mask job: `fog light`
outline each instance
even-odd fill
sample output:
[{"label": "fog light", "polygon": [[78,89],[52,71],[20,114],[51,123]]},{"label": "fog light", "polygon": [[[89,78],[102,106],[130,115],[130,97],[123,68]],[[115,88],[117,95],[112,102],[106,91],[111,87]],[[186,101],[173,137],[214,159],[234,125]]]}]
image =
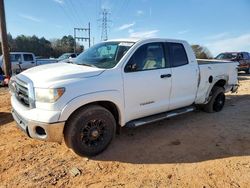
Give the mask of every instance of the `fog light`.
[{"label": "fog light", "polygon": [[46,132],[45,132],[44,128],[43,128],[39,126],[38,125],[35,129],[37,134],[40,136],[46,136]]}]

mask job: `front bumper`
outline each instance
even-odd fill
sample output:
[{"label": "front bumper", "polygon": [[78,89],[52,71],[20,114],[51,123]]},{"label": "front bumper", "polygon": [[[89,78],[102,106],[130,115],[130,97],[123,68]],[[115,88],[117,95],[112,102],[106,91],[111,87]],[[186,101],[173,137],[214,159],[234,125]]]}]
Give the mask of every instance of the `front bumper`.
[{"label": "front bumper", "polygon": [[51,123],[52,124],[40,122],[29,120],[26,119],[19,114],[13,109],[12,111],[12,115],[17,124],[18,128],[19,128],[26,133],[29,137],[37,139],[46,141],[57,142],[61,143],[63,138],[63,131],[65,122]]}]

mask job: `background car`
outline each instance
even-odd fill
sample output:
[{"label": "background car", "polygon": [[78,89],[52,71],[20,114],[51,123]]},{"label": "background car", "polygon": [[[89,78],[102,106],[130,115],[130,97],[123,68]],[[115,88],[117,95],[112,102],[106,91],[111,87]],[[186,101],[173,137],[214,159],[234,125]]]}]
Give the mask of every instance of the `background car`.
[{"label": "background car", "polygon": [[238,71],[245,71],[248,75],[250,72],[250,53],[246,52],[224,52],[226,53],[222,53],[215,57],[215,59],[224,60],[237,61],[239,62]]},{"label": "background car", "polygon": [[76,58],[78,54],[76,53],[65,53],[63,54],[59,57],[57,59],[58,63],[60,61],[68,61],[68,59],[72,58]]}]

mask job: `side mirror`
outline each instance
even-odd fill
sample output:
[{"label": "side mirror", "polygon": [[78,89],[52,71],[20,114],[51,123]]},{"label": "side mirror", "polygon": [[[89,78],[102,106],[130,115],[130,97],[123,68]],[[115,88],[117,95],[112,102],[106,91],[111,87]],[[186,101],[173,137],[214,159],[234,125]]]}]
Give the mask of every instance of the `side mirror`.
[{"label": "side mirror", "polygon": [[128,63],[125,67],[125,72],[133,72],[137,71],[137,66],[134,62],[133,64]]}]

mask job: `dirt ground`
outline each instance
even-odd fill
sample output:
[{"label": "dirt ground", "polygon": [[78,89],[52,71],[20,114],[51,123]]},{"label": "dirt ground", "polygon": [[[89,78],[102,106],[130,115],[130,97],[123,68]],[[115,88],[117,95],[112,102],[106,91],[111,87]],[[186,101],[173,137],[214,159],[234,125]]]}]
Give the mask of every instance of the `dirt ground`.
[{"label": "dirt ground", "polygon": [[[203,188],[214,187],[250,187],[250,75],[240,74],[240,86],[238,94],[228,94],[225,107],[222,112],[210,114],[203,112],[194,112],[167,120],[138,128],[134,130],[123,129],[121,135],[117,136],[106,151],[96,157],[90,158],[83,158],[76,155],[63,144],[51,143],[30,139],[16,127],[10,113],[11,108],[7,88],[0,88],[0,187],[82,187],[199,187]],[[70,172],[76,168],[81,173],[73,177]]]}]

